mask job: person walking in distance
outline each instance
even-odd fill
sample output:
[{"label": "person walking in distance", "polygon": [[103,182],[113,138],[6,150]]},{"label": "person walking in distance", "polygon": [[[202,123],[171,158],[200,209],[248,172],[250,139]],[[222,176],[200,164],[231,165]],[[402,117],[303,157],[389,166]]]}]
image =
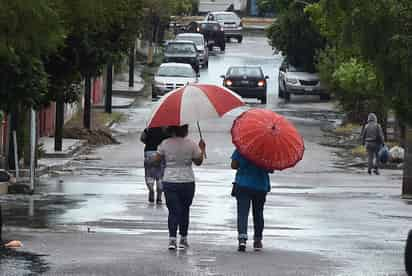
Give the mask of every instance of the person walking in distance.
[{"label": "person walking in distance", "polygon": [[383,132],[381,127],[378,123],[377,116],[373,113],[369,113],[367,123],[363,128],[361,135],[361,139],[362,143],[366,148],[368,155],[368,173],[371,174],[373,169],[375,174],[379,176],[379,169],[380,163],[378,154],[380,149],[384,143],[384,137]]},{"label": "person walking in distance", "polygon": [[263,247],[262,241],[263,237],[264,221],[263,211],[267,193],[270,191],[270,184],[269,171],[256,166],[239,153],[241,152],[236,149],[232,155],[231,168],[237,170],[235,180],[232,196],[235,196],[237,201],[237,213],[238,245],[238,251],[244,252],[246,249],[246,244],[248,237],[247,228],[248,230],[248,217],[251,203],[252,203],[252,207],[254,231],[254,240],[253,247],[255,251],[260,251]]},{"label": "person walking in distance", "polygon": [[187,137],[188,133],[188,125],[179,126],[169,127],[169,130],[172,137],[163,141],[158,148],[158,153],[155,159],[158,162],[163,159],[165,160],[165,166],[163,180],[163,187],[165,195],[167,208],[169,212],[168,217],[169,243],[168,250],[176,250],[177,246],[177,230],[181,236],[178,249],[184,249],[189,246],[187,237],[189,225],[190,209],[195,191],[195,180],[192,163],[198,166],[202,164],[205,151],[206,145],[202,139],[197,144]]},{"label": "person walking in distance", "polygon": [[144,151],[144,157],[145,179],[146,185],[149,191],[148,200],[151,203],[153,203],[155,199],[155,187],[156,189],[156,203],[161,205],[162,201],[162,182],[163,168],[164,166],[162,162],[156,163],[153,162],[153,159],[157,152],[158,145],[165,139],[169,137],[166,128],[159,127],[157,128],[146,128],[142,133],[140,137],[141,142],[145,144]]}]

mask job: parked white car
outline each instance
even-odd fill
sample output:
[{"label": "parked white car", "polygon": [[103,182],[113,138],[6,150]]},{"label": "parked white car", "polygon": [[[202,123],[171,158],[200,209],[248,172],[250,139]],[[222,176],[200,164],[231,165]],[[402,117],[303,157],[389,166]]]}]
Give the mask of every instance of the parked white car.
[{"label": "parked white car", "polygon": [[195,43],[198,54],[199,61],[200,65],[204,68],[208,68],[208,55],[209,55],[205,40],[203,34],[197,33],[181,33],[177,35],[175,40],[180,41],[178,40],[185,41],[191,41]]},{"label": "parked white car", "polygon": [[319,74],[315,72],[308,72],[298,66],[294,66],[285,59],[282,63],[279,70],[278,83],[279,85],[278,90],[278,94],[279,98],[283,98],[287,101],[289,101],[292,94],[301,95],[319,95],[321,100],[330,100],[330,95],[327,91],[325,86],[321,82]]},{"label": "parked white car", "polygon": [[198,81],[196,72],[195,72],[190,64],[180,63],[164,63],[160,65],[160,66],[156,74],[155,74],[152,86],[152,97],[156,98],[178,88],[182,87],[189,83],[194,83]]}]

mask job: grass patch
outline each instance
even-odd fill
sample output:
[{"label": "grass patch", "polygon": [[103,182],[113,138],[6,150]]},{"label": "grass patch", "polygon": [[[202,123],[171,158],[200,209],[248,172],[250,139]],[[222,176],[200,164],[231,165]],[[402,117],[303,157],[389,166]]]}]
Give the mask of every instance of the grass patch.
[{"label": "grass patch", "polygon": [[112,112],[111,114],[103,112],[98,112],[95,114],[97,117],[96,121],[97,119],[102,124],[106,125],[113,122],[114,123],[124,122],[126,119],[125,115],[123,113],[117,112]]},{"label": "grass patch", "polygon": [[360,145],[356,147],[351,150],[352,155],[356,157],[365,157],[367,156],[367,152],[365,147],[362,145]]},{"label": "grass patch", "polygon": [[357,125],[350,123],[349,123],[342,126],[338,127],[335,129],[335,133],[339,135],[351,135],[354,131],[354,129],[358,127]]},{"label": "grass patch", "polygon": [[[102,129],[107,128],[107,126],[111,123],[116,122],[121,122],[125,120],[126,120],[126,118],[124,114],[119,112],[114,112],[110,114],[103,112],[105,111],[99,110],[92,110],[91,118],[92,124],[92,128],[95,129]],[[78,112],[66,123],[64,127],[67,128],[75,128],[73,127],[82,128],[83,126],[83,112],[81,111],[79,112]]]}]

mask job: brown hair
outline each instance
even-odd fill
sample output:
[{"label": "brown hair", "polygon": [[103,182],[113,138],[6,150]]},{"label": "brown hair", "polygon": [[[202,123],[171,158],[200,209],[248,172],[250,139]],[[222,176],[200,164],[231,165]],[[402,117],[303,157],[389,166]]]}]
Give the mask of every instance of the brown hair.
[{"label": "brown hair", "polygon": [[169,127],[169,130],[172,135],[173,136],[185,138],[188,134],[188,125],[186,124],[187,125],[177,126],[173,126]]}]

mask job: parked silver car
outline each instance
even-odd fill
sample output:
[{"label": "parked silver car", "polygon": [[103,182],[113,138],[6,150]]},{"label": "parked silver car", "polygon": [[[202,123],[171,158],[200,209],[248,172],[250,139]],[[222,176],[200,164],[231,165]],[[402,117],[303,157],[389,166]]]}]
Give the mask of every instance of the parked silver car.
[{"label": "parked silver car", "polygon": [[198,81],[196,72],[195,72],[190,64],[180,63],[164,63],[160,65],[160,66],[156,74],[155,74],[152,86],[152,97],[156,98],[157,97],[165,94],[173,90],[181,87],[189,83],[194,83]]},{"label": "parked silver car", "polygon": [[235,38],[240,44],[242,41],[243,37],[242,30],[243,32],[243,27],[242,22],[238,15],[236,13],[232,12],[211,12],[206,15],[205,21],[215,21],[219,22],[223,29],[226,40],[230,40],[231,38]]},{"label": "parked silver car", "polygon": [[292,65],[285,59],[282,63],[279,70],[278,83],[279,85],[278,90],[278,94],[279,98],[283,98],[287,101],[289,101],[292,94],[301,95],[319,95],[321,100],[330,100],[330,95],[322,84],[318,73],[312,73],[306,71],[302,68]]},{"label": "parked silver car", "polygon": [[177,35],[175,40],[179,41],[191,41],[195,43],[198,54],[199,62],[202,67],[207,68],[208,66],[208,57],[209,55],[208,50],[203,34],[197,33],[181,33]]}]

